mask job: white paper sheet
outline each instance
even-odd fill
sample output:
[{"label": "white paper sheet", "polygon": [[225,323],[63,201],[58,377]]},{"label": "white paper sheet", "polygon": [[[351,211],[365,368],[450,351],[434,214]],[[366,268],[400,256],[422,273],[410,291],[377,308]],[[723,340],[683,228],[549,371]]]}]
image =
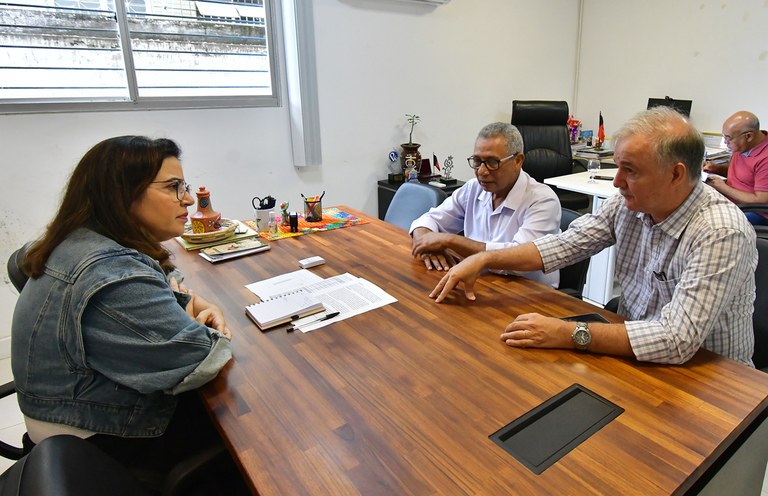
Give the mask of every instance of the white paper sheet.
[{"label": "white paper sheet", "polygon": [[299,270],[246,285],[245,287],[258,296],[263,301],[304,288],[324,280],[323,278],[312,272],[306,269],[299,269]]}]

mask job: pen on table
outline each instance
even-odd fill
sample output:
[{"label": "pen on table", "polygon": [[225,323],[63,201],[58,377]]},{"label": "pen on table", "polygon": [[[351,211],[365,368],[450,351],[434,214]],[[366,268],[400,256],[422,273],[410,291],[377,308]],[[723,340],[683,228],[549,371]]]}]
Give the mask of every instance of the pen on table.
[{"label": "pen on table", "polygon": [[[320,317],[306,322],[302,322],[300,325],[302,326],[310,324],[317,322],[328,320],[338,316],[341,313],[337,311],[335,312],[328,313]],[[299,330],[299,326],[294,323],[294,325],[286,330],[288,332],[292,332],[296,330]]]},{"label": "pen on table", "polygon": [[614,177],[608,176],[603,176],[597,175],[593,177],[599,180],[606,180],[613,181],[614,179]]}]

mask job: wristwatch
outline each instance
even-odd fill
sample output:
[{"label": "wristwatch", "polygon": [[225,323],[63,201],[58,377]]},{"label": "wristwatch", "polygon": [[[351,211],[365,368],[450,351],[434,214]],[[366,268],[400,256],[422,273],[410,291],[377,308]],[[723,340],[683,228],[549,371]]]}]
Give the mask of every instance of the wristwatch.
[{"label": "wristwatch", "polygon": [[583,322],[577,322],[575,329],[572,334],[572,340],[575,345],[576,349],[581,350],[586,350],[590,344],[592,339],[587,323]]}]

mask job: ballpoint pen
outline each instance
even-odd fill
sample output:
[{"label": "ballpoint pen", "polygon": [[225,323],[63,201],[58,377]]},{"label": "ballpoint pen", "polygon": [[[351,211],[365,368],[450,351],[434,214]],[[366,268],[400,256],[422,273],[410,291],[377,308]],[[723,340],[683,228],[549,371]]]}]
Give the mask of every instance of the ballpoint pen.
[{"label": "ballpoint pen", "polygon": [[300,329],[300,326],[304,326],[306,325],[331,319],[338,316],[341,313],[337,311],[335,312],[328,313],[315,319],[303,322],[297,325],[296,322],[300,321],[294,321],[293,326],[287,329],[287,332],[292,332]]}]

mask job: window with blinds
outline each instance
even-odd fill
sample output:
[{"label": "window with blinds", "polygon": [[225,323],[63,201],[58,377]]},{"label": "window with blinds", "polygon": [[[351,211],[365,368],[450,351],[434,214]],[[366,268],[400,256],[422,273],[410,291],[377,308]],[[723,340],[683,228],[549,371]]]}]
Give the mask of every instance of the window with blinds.
[{"label": "window with blinds", "polygon": [[20,0],[12,3],[0,1],[0,112],[31,110],[67,110],[77,104],[108,109],[135,108],[188,108],[242,106],[275,106],[278,102],[271,41],[271,0],[241,0],[236,2],[207,0]]}]

